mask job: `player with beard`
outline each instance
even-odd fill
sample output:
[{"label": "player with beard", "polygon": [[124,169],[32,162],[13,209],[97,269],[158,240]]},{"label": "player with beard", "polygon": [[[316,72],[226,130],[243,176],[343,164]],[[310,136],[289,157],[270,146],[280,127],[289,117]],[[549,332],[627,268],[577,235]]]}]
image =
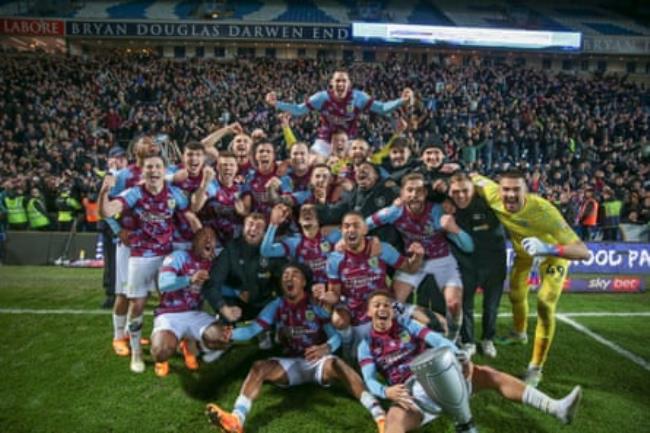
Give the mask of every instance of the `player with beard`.
[{"label": "player with beard", "polygon": [[439,137],[435,136],[420,149],[420,165],[414,170],[422,174],[424,178],[426,186],[432,188],[428,195],[429,199],[436,202],[443,202],[447,197],[447,186],[446,181],[450,176],[449,171],[445,169],[445,158],[446,158],[444,145]]},{"label": "player with beard", "polygon": [[403,90],[401,98],[387,102],[376,101],[364,92],[352,89],[352,85],[348,73],[344,71],[335,71],[330,82],[330,89],[326,91],[321,91],[311,96],[303,104],[295,104],[278,101],[276,92],[269,92],[266,96],[266,102],[273,107],[290,113],[294,116],[305,116],[311,111],[319,111],[321,122],[318,133],[318,137],[311,148],[311,152],[326,158],[330,155],[332,151],[330,142],[332,134],[335,130],[344,130],[350,138],[357,135],[358,120],[361,113],[369,111],[386,116],[399,107],[410,102],[413,96],[412,90],[407,88]]},{"label": "player with beard", "polygon": [[161,294],[159,306],[154,311],[154,324],[151,340],[151,353],[155,363],[155,373],[159,376],[166,376],[169,372],[168,360],[174,355],[181,339],[188,338],[198,342],[204,350],[214,351],[222,349],[229,338],[223,338],[223,329],[217,325],[215,317],[201,310],[202,299],[201,290],[203,284],[209,277],[209,272],[215,252],[216,244],[216,236],[211,228],[206,227],[199,230],[194,236],[190,250],[176,250],[165,258],[159,272],[158,285]]},{"label": "player with beard", "polygon": [[[115,253],[115,300],[113,308],[113,329],[114,333],[112,345],[115,353],[119,356],[130,356],[130,351],[126,328],[129,303],[126,296],[128,273],[128,263],[130,255],[130,236],[135,227],[134,217],[126,210],[119,215],[119,223],[113,218],[103,218],[119,238]],[[127,189],[137,186],[141,181],[142,169],[145,158],[149,155],[160,155],[160,147],[151,137],[145,136],[137,140],[133,146],[136,162],[118,171],[115,175],[115,185],[109,193],[110,198],[114,198]]]},{"label": "player with beard", "polygon": [[410,257],[403,256],[388,243],[382,242],[378,251],[373,251],[373,239],[367,236],[368,227],[362,215],[357,212],[348,212],[343,218],[341,225],[342,241],[342,251],[334,251],[328,257],[326,266],[328,281],[326,292],[313,291],[317,298],[334,308],[332,322],[341,334],[345,355],[355,355],[354,346],[369,332],[370,326],[366,312],[368,295],[375,290],[386,289],[386,280],[388,267],[413,272],[420,268],[424,252],[423,246],[416,242],[411,243],[407,251]]},{"label": "player with beard", "polygon": [[278,196],[289,196],[293,191],[291,187],[291,182],[289,176],[281,176],[278,172],[278,167],[275,161],[275,150],[272,144],[265,141],[261,141],[256,144],[253,149],[255,162],[255,169],[249,171],[245,178],[244,185],[245,185],[244,202],[253,212],[258,212],[268,217],[275,202]]},{"label": "player with beard", "polygon": [[221,245],[225,245],[231,240],[241,234],[242,226],[242,219],[250,213],[241,197],[243,186],[235,182],[238,171],[237,159],[231,152],[221,152],[217,164],[217,172],[216,179],[214,179],[214,172],[209,168],[204,169],[204,174],[202,182],[192,196],[192,211],[198,214],[204,224],[213,228]]},{"label": "player with beard", "polygon": [[342,180],[346,181],[347,187],[349,191],[353,187],[356,175],[356,170],[359,165],[367,161],[371,154],[371,150],[368,142],[362,139],[357,139],[352,141],[349,152],[348,164],[340,171],[339,176]]},{"label": "player with beard", "polygon": [[171,243],[174,227],[173,221],[175,212],[183,212],[195,231],[201,227],[197,217],[188,209],[189,203],[184,194],[176,187],[167,185],[165,181],[165,162],[161,156],[149,156],[144,159],[143,172],[144,184],[135,186],[124,191],[115,199],[109,200],[107,196],[109,190],[115,186],[115,177],[106,176],[99,196],[100,209],[103,217],[111,217],[126,210],[131,210],[135,227],[130,237],[131,241],[126,295],[129,300],[129,320],[128,327],[130,336],[131,356],[130,368],[133,372],[140,373],[145,369],[140,342],[143,319],[142,315],[149,291],[155,290],[158,270],[165,256],[171,252]]},{"label": "player with beard", "polygon": [[411,158],[412,154],[407,138],[401,137],[397,137],[393,141],[388,154],[388,158],[384,158],[380,166],[380,170],[382,173],[382,177],[389,178],[399,183],[401,183],[402,178],[407,174],[414,171],[418,164],[418,162]]},{"label": "player with beard", "polygon": [[334,204],[340,201],[342,192],[342,187],[336,183],[335,179],[329,167],[325,164],[321,163],[322,164],[316,164],[312,169],[309,187],[311,192],[311,196],[307,203],[320,204]]},{"label": "player with beard", "polygon": [[314,205],[306,204],[301,206],[298,221],[301,232],[284,238],[278,242],[274,242],[278,228],[290,217],[291,209],[280,203],[274,207],[271,213],[270,222],[260,248],[262,256],[269,257],[290,257],[308,266],[313,274],[314,285],[323,285],[327,283],[326,265],[327,257],[341,237],[340,231],[335,229],[328,233],[322,229],[318,220]]},{"label": "player with beard", "polygon": [[[476,393],[483,390],[494,390],[507,399],[532,407],[555,417],[564,424],[571,423],[578,409],[582,392],[580,386],[576,386],[566,397],[556,400],[510,375],[487,366],[473,364],[451,341],[414,321],[404,320],[396,316],[393,306],[393,300],[389,293],[380,291],[370,294],[367,313],[371,321],[371,330],[368,337],[358,346],[358,359],[366,386],[373,395],[393,402],[386,417],[386,433],[400,433],[413,430],[433,420],[444,411],[456,421],[456,431],[460,433],[476,433],[469,408],[469,392]],[[444,397],[439,401],[432,399],[423,384],[414,376],[410,363],[428,347],[436,348],[452,361],[447,369],[430,375],[428,381],[436,383],[436,392]],[[462,367],[453,358],[453,354],[457,354]]]},{"label": "player with beard", "polygon": [[532,356],[525,377],[526,382],[536,387],[542,379],[542,368],[548,356],[555,331],[555,310],[561,294],[571,260],[587,260],[590,255],[588,248],[568,225],[555,206],[535,194],[528,194],[525,175],[516,169],[502,173],[498,184],[487,178],[476,174],[471,177],[478,194],[485,199],[508,232],[516,255],[510,276],[510,290],[509,295],[512,306],[514,328],[510,336],[501,342],[508,344],[527,344],[528,304],[529,274],[539,269],[541,281],[537,297],[537,322]]},{"label": "player with beard", "polygon": [[369,228],[390,225],[394,226],[401,235],[407,249],[415,242],[425,247],[425,261],[420,269],[413,273],[396,272],[393,288],[398,300],[404,302],[413,290],[419,286],[427,275],[433,275],[439,288],[443,291],[447,309],[447,322],[449,330],[449,338],[453,341],[457,338],[462,322],[462,283],[457,263],[450,250],[448,239],[455,243],[464,252],[472,252],[474,247],[472,238],[456,224],[453,216],[444,214],[442,205],[427,202],[423,176],[416,172],[403,177],[400,197],[402,204],[389,206],[375,213],[366,220]]},{"label": "player with beard", "polygon": [[[172,177],[172,184],[181,190],[189,201],[194,192],[199,188],[203,181],[204,174],[213,175],[213,170],[205,165],[206,155],[205,150],[202,144],[196,141],[190,141],[185,146],[182,157],[182,163],[178,166],[173,174],[168,174],[168,178]],[[181,249],[187,250],[191,247],[192,241],[194,235],[188,222],[183,218],[182,214],[176,214],[175,228],[173,240],[174,246],[174,250]]]},{"label": "player with beard", "polygon": [[203,295],[212,308],[228,321],[233,322],[238,320],[243,316],[244,321],[256,316],[264,305],[270,300],[275,289],[281,267],[286,261],[281,259],[263,257],[260,253],[260,246],[266,230],[266,221],[264,215],[257,213],[251,213],[244,220],[242,236],[231,240],[214,262],[210,272],[210,279],[205,283]]},{"label": "player with beard", "polygon": [[290,148],[289,155],[288,166],[283,174],[289,177],[291,181],[291,187],[294,192],[305,192],[309,190],[309,180],[310,182],[312,168],[309,159],[309,150],[307,144],[301,142],[297,142]]},{"label": "player with beard", "polygon": [[330,315],[312,299],[310,287],[310,271],[301,264],[291,263],[284,267],[281,279],[282,295],[268,304],[251,325],[234,329],[232,333],[232,341],[247,341],[275,325],[285,356],[255,361],[243,384],[232,413],[226,411],[215,404],[207,404],[207,413],[212,423],[219,426],[226,433],[243,433],[246,419],[251,409],[253,401],[257,399],[266,381],[282,387],[290,387],[312,382],[326,387],[333,381],[341,381],[353,396],[370,412],[377,424],[379,432],[383,433],[384,412],[377,400],[364,389],[362,379],[349,365],[333,354],[340,345],[340,337],[330,322]]}]

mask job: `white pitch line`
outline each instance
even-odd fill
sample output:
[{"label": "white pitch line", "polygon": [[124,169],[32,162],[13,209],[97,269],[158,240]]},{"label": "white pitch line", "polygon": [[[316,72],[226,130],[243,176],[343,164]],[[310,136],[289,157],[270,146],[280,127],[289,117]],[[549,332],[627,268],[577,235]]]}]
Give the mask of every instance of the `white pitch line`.
[{"label": "white pitch line", "polygon": [[[626,358],[650,372],[650,363],[643,358],[623,348],[617,344],[592,331],[588,328],[572,319],[566,314],[557,314],[558,320],[570,326],[576,330],[590,337],[613,350],[613,351]],[[583,315],[582,317],[588,317]]]}]

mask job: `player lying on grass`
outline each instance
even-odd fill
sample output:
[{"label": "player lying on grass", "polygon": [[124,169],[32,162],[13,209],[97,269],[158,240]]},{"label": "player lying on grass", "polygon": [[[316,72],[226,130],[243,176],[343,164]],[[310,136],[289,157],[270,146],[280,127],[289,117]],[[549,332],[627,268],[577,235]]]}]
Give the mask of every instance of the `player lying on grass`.
[{"label": "player lying on grass", "polygon": [[220,426],[223,431],[230,433],[243,432],[246,418],[251,409],[252,403],[259,395],[264,382],[269,382],[282,387],[286,387],[309,383],[315,383],[325,386],[336,380],[341,381],[372,415],[377,423],[379,431],[383,433],[384,412],[376,399],[364,389],[363,383],[359,375],[341,359],[333,355],[340,345],[340,337],[331,324],[329,314],[312,300],[310,291],[311,283],[310,271],[304,264],[290,263],[284,267],[281,279],[283,295],[268,304],[253,323],[245,327],[235,329],[232,333],[232,341],[246,341],[275,325],[280,341],[287,356],[256,361],[253,365],[243,384],[232,413],[225,411],[215,404],[208,404],[207,413],[212,423]]},{"label": "player lying on grass", "polygon": [[[554,416],[564,423],[570,423],[575,415],[581,396],[581,388],[577,385],[567,396],[560,400],[552,399],[540,391],[507,374],[486,366],[476,365],[449,340],[414,321],[397,320],[393,307],[393,299],[388,292],[377,291],[370,295],[368,302],[368,312],[372,325],[371,335],[358,346],[358,358],[366,386],[375,396],[390,400],[394,403],[389,410],[386,420],[386,433],[393,433],[410,431],[434,419],[443,411],[454,419],[458,432],[476,432],[469,406],[469,393],[489,389],[495,390],[507,399],[522,403]],[[431,352],[425,352],[426,346],[437,349]],[[414,371],[420,369],[424,372],[414,377]],[[387,384],[379,380],[380,374]]]},{"label": "player lying on grass", "polygon": [[214,231],[210,228],[202,228],[194,235],[191,251],[178,250],[165,257],[159,273],[158,285],[161,293],[160,302],[154,313],[155,317],[152,334],[151,353],[156,362],[155,373],[159,376],[166,376],[169,371],[168,361],[175,353],[178,342],[185,337],[197,341],[204,351],[215,351],[223,348],[222,340],[223,334],[222,330],[217,324],[215,317],[201,310],[203,299],[201,292],[203,284],[209,277],[209,272],[217,243]]}]

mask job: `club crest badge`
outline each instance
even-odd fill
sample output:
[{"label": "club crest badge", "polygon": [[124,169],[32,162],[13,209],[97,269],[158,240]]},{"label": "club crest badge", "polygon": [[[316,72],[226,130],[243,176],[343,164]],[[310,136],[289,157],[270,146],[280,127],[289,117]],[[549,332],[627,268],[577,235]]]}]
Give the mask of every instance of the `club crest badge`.
[{"label": "club crest badge", "polygon": [[308,321],[314,321],[316,316],[314,312],[310,310],[309,310],[305,312],[305,319]]},{"label": "club crest badge", "polygon": [[331,250],[331,244],[327,241],[323,241],[322,243],[321,241],[320,248],[321,252],[325,253],[329,253]]},{"label": "club crest badge", "polygon": [[174,209],[176,205],[176,202],[174,198],[169,198],[167,201],[167,205],[169,209]]},{"label": "club crest badge", "polygon": [[368,261],[369,266],[373,267],[371,268],[376,268],[379,266],[379,262],[377,257],[371,257]]}]

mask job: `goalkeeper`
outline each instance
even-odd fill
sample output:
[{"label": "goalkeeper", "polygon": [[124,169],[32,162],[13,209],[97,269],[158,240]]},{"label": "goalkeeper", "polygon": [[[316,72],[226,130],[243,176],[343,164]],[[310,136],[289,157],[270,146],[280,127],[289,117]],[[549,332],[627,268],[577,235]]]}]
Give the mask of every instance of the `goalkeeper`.
[{"label": "goalkeeper", "polygon": [[484,197],[508,232],[516,255],[510,276],[510,297],[513,314],[513,330],[509,336],[500,341],[506,344],[527,343],[528,290],[529,276],[538,272],[540,278],[537,308],[537,322],[532,356],[525,377],[526,383],[536,387],[542,379],[542,368],[547,358],[555,331],[555,311],[567,274],[570,260],[583,260],[589,258],[589,250],[568,225],[559,212],[550,202],[534,194],[528,194],[524,173],[515,170],[502,173],[498,184],[488,178],[475,174],[471,176],[478,193]]}]

